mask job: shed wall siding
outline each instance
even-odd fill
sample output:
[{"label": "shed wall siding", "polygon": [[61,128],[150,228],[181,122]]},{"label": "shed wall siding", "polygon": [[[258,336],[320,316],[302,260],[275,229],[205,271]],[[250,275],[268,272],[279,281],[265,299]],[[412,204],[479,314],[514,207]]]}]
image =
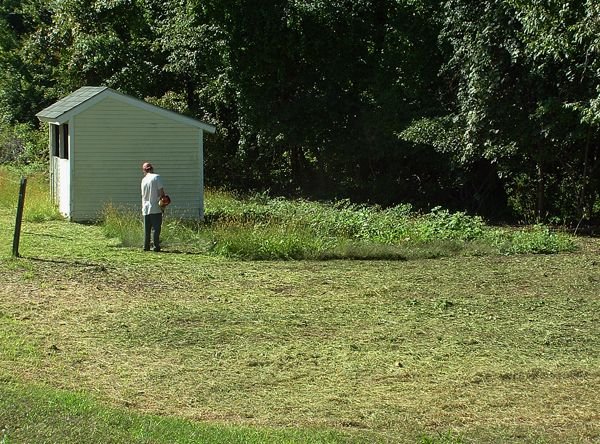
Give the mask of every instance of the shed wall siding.
[{"label": "shed wall siding", "polygon": [[74,117],[75,145],[73,188],[74,195],[72,213],[72,220],[95,219],[99,217],[104,206],[108,203],[140,212],[141,199],[140,195],[141,165],[145,160],[155,165],[155,172],[161,175],[167,193],[172,197],[172,204],[168,210],[170,214],[185,217],[197,217],[201,211],[202,197],[202,175],[201,130],[175,122],[156,114],[113,99],[108,98]]}]

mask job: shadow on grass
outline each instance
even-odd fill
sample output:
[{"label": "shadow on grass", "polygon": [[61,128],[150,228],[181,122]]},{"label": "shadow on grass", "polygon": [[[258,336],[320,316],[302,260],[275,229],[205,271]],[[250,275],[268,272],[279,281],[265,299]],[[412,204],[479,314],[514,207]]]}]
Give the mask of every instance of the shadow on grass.
[{"label": "shadow on grass", "polygon": [[76,260],[72,261],[57,259],[47,259],[22,255],[18,256],[22,259],[29,260],[35,262],[49,263],[56,264],[60,264],[79,267],[86,268],[94,268],[98,271],[108,271],[108,268],[103,264],[89,263]]},{"label": "shadow on grass", "polygon": [[206,255],[206,253],[205,252],[197,251],[187,251],[176,249],[161,249],[161,251],[157,253],[160,254],[167,254],[188,255]]},{"label": "shadow on grass", "polygon": [[23,231],[22,230],[21,235],[23,235],[52,238],[59,239],[69,239],[69,240],[73,239],[73,237],[61,236],[53,234],[45,233],[31,232],[27,231]]}]

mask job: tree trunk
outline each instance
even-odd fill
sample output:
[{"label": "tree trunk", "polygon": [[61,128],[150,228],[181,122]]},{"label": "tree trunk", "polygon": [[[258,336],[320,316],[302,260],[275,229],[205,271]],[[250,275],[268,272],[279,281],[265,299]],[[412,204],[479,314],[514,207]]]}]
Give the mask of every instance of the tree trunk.
[{"label": "tree trunk", "polygon": [[582,221],[586,214],[586,200],[587,186],[589,182],[589,156],[591,140],[591,128],[588,129],[585,148],[584,153],[584,161],[582,179],[580,197],[579,195],[577,210],[580,215]]},{"label": "tree trunk", "polygon": [[292,176],[292,186],[295,188],[294,191],[299,191],[303,189],[304,180],[305,172],[305,165],[306,161],[303,150],[300,146],[293,144],[290,149],[290,165]]},{"label": "tree trunk", "polygon": [[545,172],[543,164],[541,161],[538,161],[536,167],[537,182],[536,185],[536,214],[537,222],[541,222],[543,220],[545,209]]},{"label": "tree trunk", "polygon": [[189,79],[185,81],[186,103],[187,101],[188,110],[193,113],[197,111],[197,102],[195,92],[195,84],[193,80]]}]

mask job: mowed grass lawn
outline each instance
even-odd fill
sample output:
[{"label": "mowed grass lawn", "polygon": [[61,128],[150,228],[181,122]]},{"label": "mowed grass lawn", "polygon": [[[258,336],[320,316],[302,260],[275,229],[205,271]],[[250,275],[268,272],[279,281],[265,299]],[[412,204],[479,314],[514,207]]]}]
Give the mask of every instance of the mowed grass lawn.
[{"label": "mowed grass lawn", "polygon": [[0,263],[3,281],[0,290],[0,442],[252,442],[591,443],[600,441],[600,241],[580,238],[580,250],[566,254],[469,257],[403,261],[240,261],[184,252],[155,254],[121,246],[104,236],[100,227],[57,221],[23,224],[20,259],[10,259],[14,213],[0,208]]}]

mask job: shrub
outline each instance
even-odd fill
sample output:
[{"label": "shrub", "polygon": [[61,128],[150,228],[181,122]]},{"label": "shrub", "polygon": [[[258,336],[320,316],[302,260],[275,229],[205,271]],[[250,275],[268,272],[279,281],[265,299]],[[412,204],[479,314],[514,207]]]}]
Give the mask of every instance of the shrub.
[{"label": "shrub", "polygon": [[452,213],[440,207],[435,207],[419,221],[417,232],[422,240],[444,239],[448,239],[468,241],[479,239],[484,235],[485,225],[482,219],[477,216],[469,216],[463,212],[458,212]]},{"label": "shrub", "polygon": [[27,165],[34,165],[39,168],[41,165],[46,166],[48,162],[47,133],[44,129],[38,129],[26,124],[18,124],[10,128],[2,128],[0,131],[0,164]]}]

